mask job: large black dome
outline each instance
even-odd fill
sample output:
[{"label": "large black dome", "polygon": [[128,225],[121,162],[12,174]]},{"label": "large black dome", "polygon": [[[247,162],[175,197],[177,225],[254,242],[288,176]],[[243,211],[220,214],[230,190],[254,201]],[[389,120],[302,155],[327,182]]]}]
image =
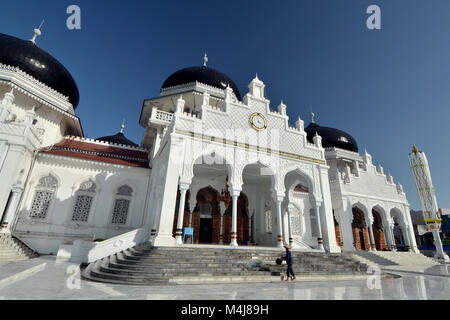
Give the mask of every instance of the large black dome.
[{"label": "large black dome", "polygon": [[238,88],[234,82],[226,75],[217,70],[210,68],[206,66],[198,66],[196,67],[191,67],[179,70],[168,77],[162,85],[162,89],[180,85],[190,83],[197,81],[217,88],[225,89],[228,84],[233,90],[237,98],[241,101],[241,97],[240,92]]},{"label": "large black dome", "polygon": [[358,152],[358,146],[356,140],[352,136],[345,132],[338,129],[328,127],[324,127],[320,126],[315,123],[311,123],[305,130],[307,134],[307,138],[310,143],[313,143],[313,138],[317,132],[318,135],[322,137],[322,146],[325,148],[334,147],[351,151]]},{"label": "large black dome", "polygon": [[34,43],[28,40],[23,40],[7,35],[0,33],[0,63],[14,67],[17,67],[26,73],[60,93],[68,97],[71,104],[76,108],[79,102],[79,93],[77,85],[71,75],[63,65],[49,54],[40,48]]}]

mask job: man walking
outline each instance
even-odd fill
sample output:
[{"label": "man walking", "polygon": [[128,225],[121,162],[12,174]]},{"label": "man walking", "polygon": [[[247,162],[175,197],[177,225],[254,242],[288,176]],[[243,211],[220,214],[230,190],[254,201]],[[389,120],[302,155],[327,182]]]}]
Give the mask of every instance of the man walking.
[{"label": "man walking", "polygon": [[284,247],[286,250],[286,254],[285,259],[287,266],[287,277],[285,281],[288,281],[290,277],[293,282],[296,278],[293,272],[292,266],[293,262],[292,257],[290,250],[291,249],[289,245],[285,243]]}]

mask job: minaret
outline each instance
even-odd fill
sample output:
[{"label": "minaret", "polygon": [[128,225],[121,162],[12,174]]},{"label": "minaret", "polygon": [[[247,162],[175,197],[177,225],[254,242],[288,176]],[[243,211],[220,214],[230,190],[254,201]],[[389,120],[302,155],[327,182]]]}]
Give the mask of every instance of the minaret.
[{"label": "minaret", "polygon": [[446,263],[450,263],[450,260],[443,250],[442,243],[439,235],[441,227],[441,219],[435,193],[432,182],[431,175],[427,159],[425,154],[417,149],[414,144],[412,152],[409,155],[409,159],[411,170],[412,170],[416,185],[423,212],[424,219],[427,226],[428,230],[432,232],[436,249],[436,253],[435,258]]}]

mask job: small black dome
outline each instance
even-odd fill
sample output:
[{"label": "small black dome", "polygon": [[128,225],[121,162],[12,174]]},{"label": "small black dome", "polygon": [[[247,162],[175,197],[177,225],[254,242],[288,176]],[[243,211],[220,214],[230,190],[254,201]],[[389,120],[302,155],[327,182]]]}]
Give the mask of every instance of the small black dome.
[{"label": "small black dome", "polygon": [[138,147],[140,146],[125,137],[123,133],[120,132],[115,135],[111,136],[107,136],[99,138],[96,139],[96,140],[113,143],[118,144],[126,145],[129,146]]},{"label": "small black dome", "polygon": [[241,101],[241,97],[240,92],[238,88],[234,82],[226,75],[212,68],[205,66],[195,67],[191,67],[179,70],[168,77],[162,85],[162,89],[190,83],[197,81],[217,88],[225,89],[228,84],[233,90],[237,98]]},{"label": "small black dome", "polygon": [[0,63],[14,67],[17,67],[26,73],[60,93],[68,97],[71,104],[76,108],[79,102],[79,93],[77,85],[71,75],[63,65],[49,54],[40,48],[34,43],[28,40],[23,40],[7,35],[0,33]]},{"label": "small black dome", "polygon": [[307,138],[310,143],[313,143],[313,138],[317,132],[318,135],[322,137],[322,146],[325,148],[334,147],[351,151],[358,152],[358,146],[356,140],[352,136],[345,132],[338,129],[328,127],[324,127],[320,126],[315,123],[311,123],[305,130],[307,134]]}]

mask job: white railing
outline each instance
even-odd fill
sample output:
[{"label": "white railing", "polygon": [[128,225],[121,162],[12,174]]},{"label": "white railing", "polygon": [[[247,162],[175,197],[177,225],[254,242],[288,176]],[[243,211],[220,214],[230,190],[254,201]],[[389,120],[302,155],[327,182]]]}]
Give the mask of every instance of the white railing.
[{"label": "white railing", "polygon": [[75,240],[72,249],[69,261],[77,263],[90,263],[117,253],[126,250],[146,241],[149,234],[146,228],[140,228],[100,242],[92,242],[81,240]]},{"label": "white railing", "polygon": [[161,124],[165,124],[167,125],[171,123],[173,119],[173,113],[167,112],[154,108],[152,111],[151,117],[150,120],[151,122],[155,122]]}]

